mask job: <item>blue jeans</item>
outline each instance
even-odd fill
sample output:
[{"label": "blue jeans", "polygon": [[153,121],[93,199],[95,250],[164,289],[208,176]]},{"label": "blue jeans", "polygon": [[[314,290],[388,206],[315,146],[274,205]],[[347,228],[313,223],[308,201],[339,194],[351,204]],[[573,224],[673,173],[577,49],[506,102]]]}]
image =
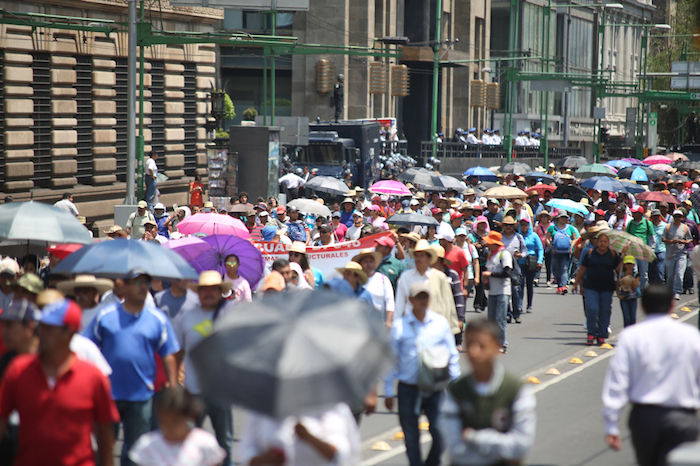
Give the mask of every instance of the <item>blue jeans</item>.
[{"label": "blue jeans", "polygon": [[623,319],[623,323],[624,327],[635,324],[636,322],[636,316],[638,301],[637,299],[620,299],[620,306],[622,310]]},{"label": "blue jeans", "polygon": [[667,258],[665,262],[667,284],[672,290],[674,294],[681,294],[683,291],[683,283],[687,262],[687,257],[684,251],[683,253],[674,258]]},{"label": "blue jeans", "polygon": [[612,300],[614,291],[599,291],[587,288],[584,290],[586,299],[585,302],[586,307],[587,329],[588,335],[592,335],[597,338],[608,338],[607,330],[610,320]]},{"label": "blue jeans", "polygon": [[[507,311],[514,318],[519,318],[522,312],[522,284],[524,281],[524,277],[521,275],[517,275],[513,273],[511,284],[511,298]],[[513,284],[517,280],[519,284]]]},{"label": "blue jeans", "polygon": [[233,446],[233,419],[231,407],[223,406],[206,397],[202,398],[205,407],[205,411],[200,423],[204,421],[204,417],[208,415],[212,424],[217,442],[221,448],[225,449],[226,456],[220,466],[230,466],[232,463],[230,458]]},{"label": "blue jeans", "polygon": [[651,263],[648,271],[649,279],[649,283],[663,283],[665,274],[665,258],[666,254],[665,251],[656,253],[657,259]]},{"label": "blue jeans", "polygon": [[640,280],[640,285],[639,289],[642,291],[646,288],[648,280],[648,274],[649,262],[637,259],[636,260],[636,267]]},{"label": "blue jeans", "polygon": [[140,436],[151,431],[152,403],[152,399],[140,402],[138,401],[123,401],[117,400],[116,404],[120,417],[124,432],[124,440],[121,458],[121,465],[126,466],[136,465],[128,457],[128,452]]},{"label": "blue jeans", "polygon": [[508,303],[511,297],[507,295],[488,295],[488,311],[487,315],[489,320],[496,322],[502,330],[503,334],[504,346],[508,346],[506,335],[507,324],[506,320]]},{"label": "blue jeans", "polygon": [[558,287],[566,287],[568,283],[568,275],[569,267],[571,260],[571,254],[561,254],[553,253],[552,258],[552,265],[554,276],[557,281]]},{"label": "blue jeans", "polygon": [[410,466],[436,466],[440,464],[440,458],[442,451],[442,440],[438,428],[439,407],[442,399],[442,392],[440,391],[420,399],[420,410],[426,414],[429,422],[429,430],[433,440],[431,449],[424,463],[422,460],[420,446],[420,432],[418,426],[419,414],[416,414],[416,406],[421,396],[417,387],[399,382],[397,392],[399,421],[404,433],[406,450]]},{"label": "blue jeans", "polygon": [[150,212],[153,208],[153,201],[156,193],[157,181],[153,179],[145,173],[145,182],[146,186],[145,199],[148,205],[148,209]]}]

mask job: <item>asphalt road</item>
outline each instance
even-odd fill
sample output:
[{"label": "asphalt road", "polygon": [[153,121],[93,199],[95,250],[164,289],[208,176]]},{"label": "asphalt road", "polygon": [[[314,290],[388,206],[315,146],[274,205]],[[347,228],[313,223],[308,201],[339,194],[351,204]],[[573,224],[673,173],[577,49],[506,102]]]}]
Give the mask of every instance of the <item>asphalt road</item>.
[{"label": "asphalt road", "polygon": [[[508,370],[525,378],[532,376],[537,377],[541,383],[533,386],[537,399],[537,428],[535,444],[525,463],[534,466],[624,466],[636,464],[626,424],[627,412],[621,417],[623,448],[619,453],[609,449],[605,443],[601,396],[602,384],[609,360],[614,350],[585,346],[586,333],[583,327],[584,317],[581,297],[570,293],[564,296],[555,295],[556,288],[536,287],[532,313],[522,315],[522,324],[511,323],[508,327],[509,352],[500,358]],[[363,466],[408,466],[403,440],[394,440],[400,430],[397,413],[387,412],[380,397],[377,413],[363,419],[361,425]],[[680,319],[694,326],[698,326],[698,298],[694,295],[687,295],[678,302],[676,311]],[[615,299],[611,325],[613,332],[609,341],[613,345],[622,328],[622,313]],[[234,436],[237,442],[244,425],[244,414],[238,409],[234,409]],[[372,448],[378,440],[387,442],[392,450],[375,452]],[[468,301],[467,320],[486,315],[473,313],[472,300]],[[422,439],[425,457],[430,445],[430,436],[425,432]],[[119,441],[115,448],[115,464],[119,464],[118,458],[121,445]],[[560,375],[545,375],[549,368],[559,369]],[[465,356],[461,356],[463,372],[469,371]],[[584,364],[569,364],[573,357],[579,357]],[[596,357],[584,356],[591,348],[597,353]],[[690,306],[691,312],[678,311],[682,306]],[[637,319],[642,321],[643,315],[640,308]],[[209,423],[204,426],[211,431]]]}]

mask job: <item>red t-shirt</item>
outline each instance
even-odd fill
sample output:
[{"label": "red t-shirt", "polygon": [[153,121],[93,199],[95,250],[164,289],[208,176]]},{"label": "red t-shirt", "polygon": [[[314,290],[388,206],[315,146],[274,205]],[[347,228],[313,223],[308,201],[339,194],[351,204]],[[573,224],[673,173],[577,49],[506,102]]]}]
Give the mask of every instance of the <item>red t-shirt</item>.
[{"label": "red t-shirt", "polygon": [[448,267],[454,270],[458,273],[461,282],[464,283],[464,268],[468,266],[469,262],[464,251],[461,247],[453,246],[451,250],[445,253],[445,259],[452,262]]},{"label": "red t-shirt", "polygon": [[0,418],[8,419],[13,410],[17,410],[21,420],[19,447],[15,461],[15,466],[57,465],[90,466],[95,464],[90,435],[95,424],[105,424],[119,422],[119,414],[112,398],[109,380],[93,365],[74,358],[68,371],[55,381],[54,389],[50,388],[38,355],[20,355],[15,358],[8,368],[0,386]]}]

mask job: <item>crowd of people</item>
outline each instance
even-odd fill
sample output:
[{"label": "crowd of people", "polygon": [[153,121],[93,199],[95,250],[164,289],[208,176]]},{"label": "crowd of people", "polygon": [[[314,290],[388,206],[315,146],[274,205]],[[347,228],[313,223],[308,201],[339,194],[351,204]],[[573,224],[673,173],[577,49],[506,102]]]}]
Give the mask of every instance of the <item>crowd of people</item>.
[{"label": "crowd of people", "polygon": [[[507,373],[497,359],[508,351],[507,324],[521,324],[528,313],[537,312],[534,287],[549,288],[564,300],[579,292],[584,301],[586,345],[607,343],[614,296],[619,297],[624,327],[636,324],[638,299],[649,285],[652,292],[642,304],[647,313],[668,312],[683,293],[694,293],[693,268],[700,269],[698,215],[692,194],[700,192],[698,184],[671,181],[651,183],[648,189],[673,195],[677,203],[643,201],[626,192],[580,190],[572,173],[551,166],[539,173],[552,175],[564,189],[561,197],[539,178],[501,174],[497,185],[521,189],[522,195],[490,195],[477,177],[468,178],[465,189],[436,192],[406,183],[410,196],[376,194],[356,186],[340,199],[308,192],[309,199],[328,206],[331,216],[315,215],[261,196],[252,204],[246,192],[230,198],[230,206],[215,209],[198,178],[190,185],[191,206],[175,206],[170,214],[162,203],[141,202],[126,224],[105,230],[108,240],[136,239],[161,244],[182,237],[177,224],[198,212],[233,216],[242,220],[252,240],[284,243],[288,256],[275,260],[258,283],[250,283],[238,273],[240,258],[231,254],[224,259],[226,273],[203,271],[197,280],[160,280],[137,268],[117,280],[85,275],[66,277],[52,273],[62,258],[49,252],[47,262],[34,256],[0,261],[0,300],[3,346],[0,361],[0,464],[112,464],[115,426],[123,427],[122,464],[221,464],[229,466],[234,456],[232,410],[201,391],[191,351],[213,332],[217,320],[241,305],[272,294],[326,290],[365,302],[379,312],[391,341],[396,363],[382,380],[387,410],[397,408],[410,466],[437,465],[446,451],[452,464],[497,464],[523,459],[535,441],[535,396],[518,378]],[[353,465],[358,463],[360,415],[376,410],[376,389],[357,407],[343,404],[281,421],[251,412],[237,457],[246,464]],[[319,270],[310,257],[311,248],[361,239],[372,238],[375,247],[359,251],[349,262],[332,270]],[[433,443],[426,460],[420,456],[419,414],[428,416]],[[651,262],[629,254],[630,241],[616,241],[622,231],[656,254]],[[390,217],[404,213],[422,215],[427,221],[397,226]],[[579,189],[578,209],[557,208],[551,200],[570,198]],[[459,351],[465,352],[473,372],[460,374]],[[214,436],[199,427],[207,416],[211,420]],[[615,448],[619,431],[610,427],[608,442]],[[69,192],[58,207],[73,212]],[[608,411],[610,426],[617,421],[619,406]],[[614,386],[616,400],[627,401]]]}]

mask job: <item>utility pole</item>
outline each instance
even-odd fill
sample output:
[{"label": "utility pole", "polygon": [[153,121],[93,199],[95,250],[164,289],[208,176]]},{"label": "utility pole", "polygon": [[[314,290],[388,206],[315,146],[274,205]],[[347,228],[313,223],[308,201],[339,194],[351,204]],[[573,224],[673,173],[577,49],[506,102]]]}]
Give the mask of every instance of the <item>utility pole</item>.
[{"label": "utility pole", "polygon": [[136,171],[136,113],[135,109],[136,93],[137,21],[137,0],[128,0],[128,23],[127,84],[127,156],[126,179],[126,193],[124,205],[136,205],[135,190],[135,182],[134,178]]},{"label": "utility pole", "polygon": [[436,155],[437,141],[438,99],[439,69],[439,54],[441,39],[442,0],[436,0],[436,24],[434,50],[433,77],[433,95],[432,104],[431,127],[432,153],[434,157]]}]

